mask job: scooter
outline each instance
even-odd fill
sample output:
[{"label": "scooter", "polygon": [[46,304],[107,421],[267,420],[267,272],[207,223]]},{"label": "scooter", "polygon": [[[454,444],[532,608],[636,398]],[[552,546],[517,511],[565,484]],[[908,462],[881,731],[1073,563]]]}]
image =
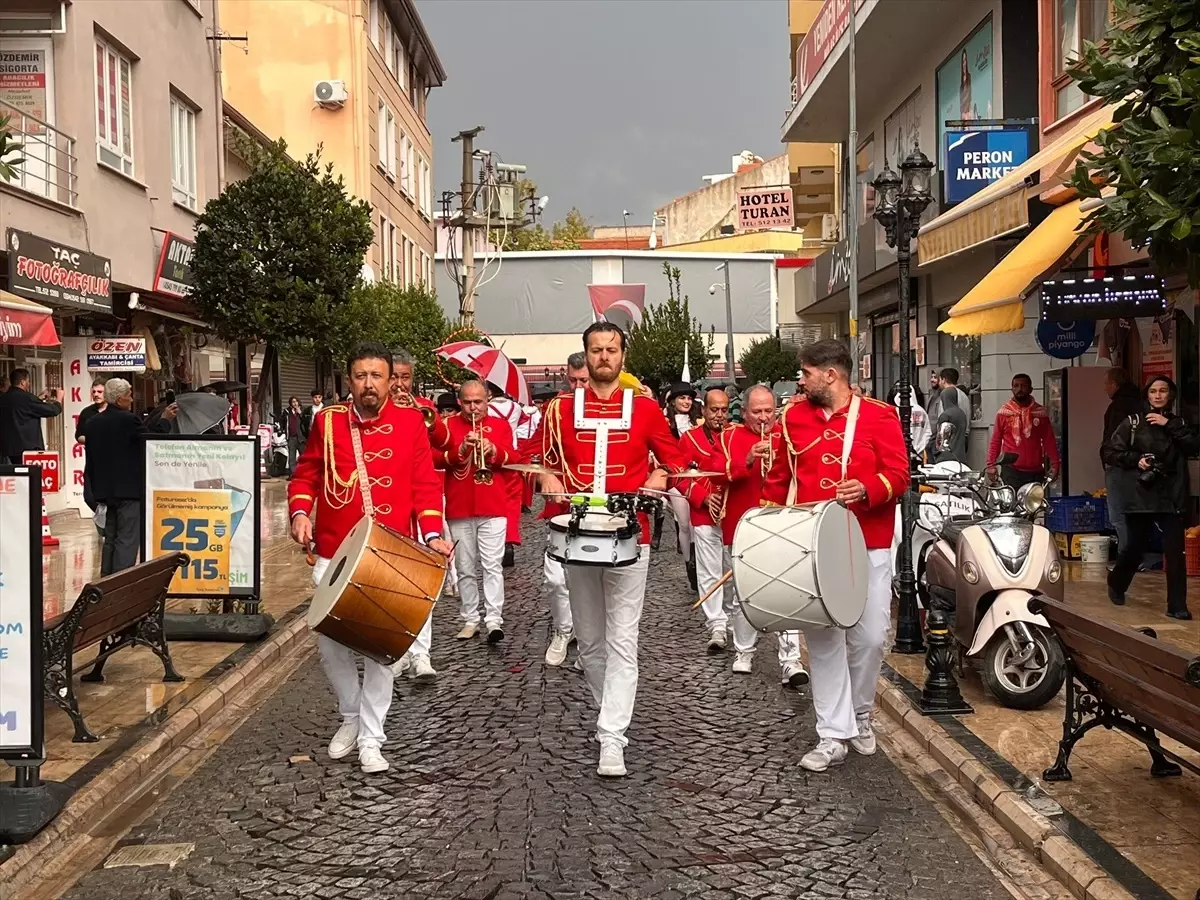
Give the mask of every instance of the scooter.
[{"label": "scooter", "polygon": [[277,422],[273,427],[271,442],[267,464],[268,477],[282,477],[288,474],[288,441],[285,429]]},{"label": "scooter", "polygon": [[[1029,600],[1042,596],[1062,602],[1064,593],[1063,570],[1058,550],[1049,530],[1035,521],[1046,505],[1045,484],[1028,484],[1017,490],[975,472],[952,475],[921,475],[917,482],[971,492],[980,505],[980,515],[967,518],[947,516],[937,523],[937,540],[927,547],[919,586],[930,607],[952,614],[951,632],[957,645],[960,671],[968,658],[978,660],[985,688],[1005,707],[1024,710],[1041,708],[1057,695],[1065,678],[1064,655],[1045,618],[1029,611]],[[1016,456],[1007,454],[998,461],[999,465],[1010,464]]]}]

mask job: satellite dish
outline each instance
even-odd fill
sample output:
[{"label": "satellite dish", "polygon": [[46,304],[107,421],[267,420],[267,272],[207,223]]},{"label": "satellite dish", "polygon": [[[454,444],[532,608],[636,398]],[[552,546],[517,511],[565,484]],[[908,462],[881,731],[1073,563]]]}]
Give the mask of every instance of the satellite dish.
[{"label": "satellite dish", "polygon": [[376,280],[375,274],[372,266],[365,261],[360,271],[360,276],[364,283],[369,284],[374,284]]}]

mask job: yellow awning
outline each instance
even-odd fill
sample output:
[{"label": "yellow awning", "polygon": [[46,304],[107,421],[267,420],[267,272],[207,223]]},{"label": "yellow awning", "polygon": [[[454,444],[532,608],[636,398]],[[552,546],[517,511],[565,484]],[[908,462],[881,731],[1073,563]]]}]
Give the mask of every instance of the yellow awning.
[{"label": "yellow awning", "polygon": [[[1066,174],[1083,148],[1095,138],[1098,133],[1111,127],[1116,106],[1109,105],[1085,117],[1071,130],[1040,151],[1007,175],[921,227],[918,238],[918,266],[923,266],[1019,230],[1029,225],[1026,180],[1053,164],[1056,176]],[[1034,189],[1039,192],[1046,189],[1048,183],[1041,183]]]},{"label": "yellow awning", "polygon": [[1081,201],[1077,199],[1057,208],[1030,233],[969,292],[949,310],[950,318],[939,327],[940,332],[956,335],[980,335],[1019,330],[1024,326],[1023,302],[1026,294],[1082,240],[1083,236],[1077,230],[1086,214],[1081,209]]}]

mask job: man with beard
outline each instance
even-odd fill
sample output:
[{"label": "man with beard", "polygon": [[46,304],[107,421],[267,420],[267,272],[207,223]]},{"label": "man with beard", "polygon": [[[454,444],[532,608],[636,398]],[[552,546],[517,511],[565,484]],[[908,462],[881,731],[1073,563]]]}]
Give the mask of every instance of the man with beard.
[{"label": "man with beard", "polygon": [[[685,467],[678,446],[656,401],[619,385],[626,349],[626,336],[618,326],[601,320],[589,326],[582,334],[589,379],[588,386],[551,400],[532,444],[541,448],[542,464],[556,473],[542,476],[542,491],[554,494],[631,494],[644,488],[665,492],[668,472],[679,472]],[[638,676],[638,629],[644,600],[649,557],[649,524],[645,515],[639,515],[642,545],[639,560],[621,568],[566,565],[567,584],[580,662],[598,708],[597,738],[601,746],[598,775],[618,778],[626,774],[623,751],[634,705]],[[652,452],[660,467],[651,472],[649,460]]]},{"label": "man with beard", "polygon": [[891,405],[855,395],[848,381],[854,366],[847,347],[838,340],[822,340],[802,348],[799,359],[807,399],[789,404],[782,419],[785,451],[776,456],[763,489],[765,504],[801,504],[835,500],[855,514],[864,536],[869,563],[867,601],[861,620],[851,628],[804,628],[809,654],[818,744],[800,760],[801,767],[816,773],[845,762],[848,744],[861,755],[872,755],[877,747],[870,719],[890,617],[891,547],[897,501],[908,488],[911,475],[899,418]]},{"label": "man with beard", "polygon": [[[325,407],[315,416],[312,433],[287,489],[293,539],[306,549],[315,545],[314,583],[318,585],[339,546],[364,515],[408,537],[419,535],[431,549],[449,557],[452,546],[443,539],[442,496],[423,419],[415,409],[401,409],[388,399],[393,366],[390,352],[381,344],[366,341],[355,348],[347,363],[352,403]],[[390,765],[379,750],[385,741],[383,726],[392,698],[394,675],[391,668],[368,658],[361,658],[362,676],[358,674],[359,653],[321,634],[316,639],[325,671],[337,697],[342,723],[327,748],[331,759],[341,759],[357,748],[362,771],[369,774],[386,771]]]},{"label": "man with beard", "polygon": [[1045,476],[1045,459],[1049,458],[1052,481],[1059,468],[1059,456],[1057,444],[1047,410],[1033,399],[1031,377],[1025,374],[1016,374],[1011,381],[1012,398],[998,411],[987,455],[987,473],[995,477],[998,457],[1007,453],[1015,453],[1017,458],[1012,464],[1002,466],[1000,474],[1005,484],[1015,489],[1027,484],[1041,482]]}]

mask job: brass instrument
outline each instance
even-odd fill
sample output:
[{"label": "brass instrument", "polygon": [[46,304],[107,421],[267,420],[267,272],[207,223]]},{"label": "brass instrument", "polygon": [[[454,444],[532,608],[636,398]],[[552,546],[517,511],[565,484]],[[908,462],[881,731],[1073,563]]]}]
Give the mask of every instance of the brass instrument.
[{"label": "brass instrument", "polygon": [[764,424],[760,426],[760,437],[768,441],[768,450],[767,455],[760,459],[760,474],[764,482],[773,465],[775,457],[775,450],[773,441],[770,438],[770,430],[772,426],[769,424]]},{"label": "brass instrument", "polygon": [[406,392],[398,391],[393,398],[396,405],[401,408],[416,408],[421,414],[426,428],[430,430],[434,429],[436,418],[436,411],[432,408],[417,404],[413,396]]},{"label": "brass instrument", "polygon": [[487,462],[485,450],[484,451],[482,418],[471,422],[472,433],[476,438],[472,446],[472,462],[475,468],[474,477],[474,483],[482,485],[490,485],[493,481],[493,473]]}]

